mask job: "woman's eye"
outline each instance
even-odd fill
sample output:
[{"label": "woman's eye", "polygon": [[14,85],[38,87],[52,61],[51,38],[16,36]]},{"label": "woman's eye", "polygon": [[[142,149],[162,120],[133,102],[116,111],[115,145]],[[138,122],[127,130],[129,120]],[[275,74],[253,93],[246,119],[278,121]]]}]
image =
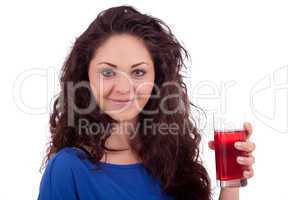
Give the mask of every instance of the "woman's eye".
[{"label": "woman's eye", "polygon": [[111,70],[107,69],[109,70],[103,70],[101,73],[102,75],[106,77],[110,77],[110,76],[114,75],[114,74],[113,70]]},{"label": "woman's eye", "polygon": [[139,76],[143,76],[145,73],[145,71],[140,69],[136,69],[138,70],[134,70],[135,75]]}]

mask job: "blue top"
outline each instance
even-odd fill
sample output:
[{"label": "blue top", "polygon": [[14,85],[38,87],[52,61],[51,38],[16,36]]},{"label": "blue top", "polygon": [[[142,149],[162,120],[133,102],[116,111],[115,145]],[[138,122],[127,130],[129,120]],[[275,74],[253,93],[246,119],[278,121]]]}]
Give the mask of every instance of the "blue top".
[{"label": "blue top", "polygon": [[[79,148],[71,147],[65,147],[55,154],[49,161],[44,172],[40,183],[38,200],[139,200],[143,199],[150,200],[174,200],[174,198],[163,193],[161,189],[160,182],[149,175],[142,163],[126,164],[116,164],[100,162],[96,164],[94,164],[87,159],[82,159],[88,154]],[[99,169],[99,164],[102,167]]]}]

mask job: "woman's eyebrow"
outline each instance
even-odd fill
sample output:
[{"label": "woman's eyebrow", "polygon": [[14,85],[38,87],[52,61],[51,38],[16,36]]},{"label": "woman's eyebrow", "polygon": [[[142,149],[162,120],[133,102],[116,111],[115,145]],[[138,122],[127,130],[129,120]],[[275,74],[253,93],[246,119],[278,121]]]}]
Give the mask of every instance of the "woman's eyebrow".
[{"label": "woman's eyebrow", "polygon": [[[102,64],[106,64],[112,67],[117,68],[117,65],[107,62],[101,62],[99,63],[98,64],[98,65]],[[136,67],[142,64],[146,64],[147,66],[147,63],[145,62],[141,62],[134,64],[130,67],[132,68]]]}]

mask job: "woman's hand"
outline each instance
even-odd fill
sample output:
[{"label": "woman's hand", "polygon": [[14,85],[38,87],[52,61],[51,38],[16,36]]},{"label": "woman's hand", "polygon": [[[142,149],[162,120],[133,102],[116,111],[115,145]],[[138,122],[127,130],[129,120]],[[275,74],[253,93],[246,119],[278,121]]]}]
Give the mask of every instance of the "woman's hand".
[{"label": "woman's hand", "polygon": [[[246,130],[246,141],[241,142],[237,142],[234,144],[236,149],[243,151],[248,156],[243,156],[237,157],[237,162],[242,165],[245,165],[246,170],[244,170],[243,175],[246,179],[253,177],[254,173],[252,165],[254,164],[255,160],[254,156],[252,154],[256,147],[254,143],[248,140],[252,133],[252,128],[251,124],[247,122],[248,123],[244,123],[244,127]],[[239,188],[237,187],[235,188],[222,188],[220,194],[219,200],[239,200]],[[214,141],[209,141],[209,147],[214,150]],[[240,162],[239,158],[241,157],[242,159]],[[241,143],[240,144],[240,145],[237,144]]]},{"label": "woman's hand", "polygon": [[[243,174],[246,179],[250,178],[254,176],[254,173],[252,165],[255,163],[255,158],[252,154],[256,147],[255,143],[249,141],[249,137],[251,136],[252,132],[252,126],[249,122],[245,122],[247,123],[244,123],[244,127],[246,130],[246,141],[241,142],[237,142],[234,144],[236,149],[243,151],[248,155],[246,156],[238,156],[237,158],[237,162],[242,165],[245,165],[246,170],[244,170]],[[214,141],[209,141],[209,143],[208,144],[211,149],[214,150]]]}]

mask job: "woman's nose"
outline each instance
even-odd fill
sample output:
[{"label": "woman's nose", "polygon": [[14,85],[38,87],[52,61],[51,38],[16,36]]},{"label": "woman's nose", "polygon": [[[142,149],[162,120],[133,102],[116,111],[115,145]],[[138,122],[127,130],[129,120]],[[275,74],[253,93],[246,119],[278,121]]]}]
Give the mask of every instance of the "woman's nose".
[{"label": "woman's nose", "polygon": [[133,82],[132,81],[128,75],[124,73],[120,73],[119,76],[120,77],[116,80],[115,89],[118,93],[122,94],[129,93],[131,90],[133,86]]}]

